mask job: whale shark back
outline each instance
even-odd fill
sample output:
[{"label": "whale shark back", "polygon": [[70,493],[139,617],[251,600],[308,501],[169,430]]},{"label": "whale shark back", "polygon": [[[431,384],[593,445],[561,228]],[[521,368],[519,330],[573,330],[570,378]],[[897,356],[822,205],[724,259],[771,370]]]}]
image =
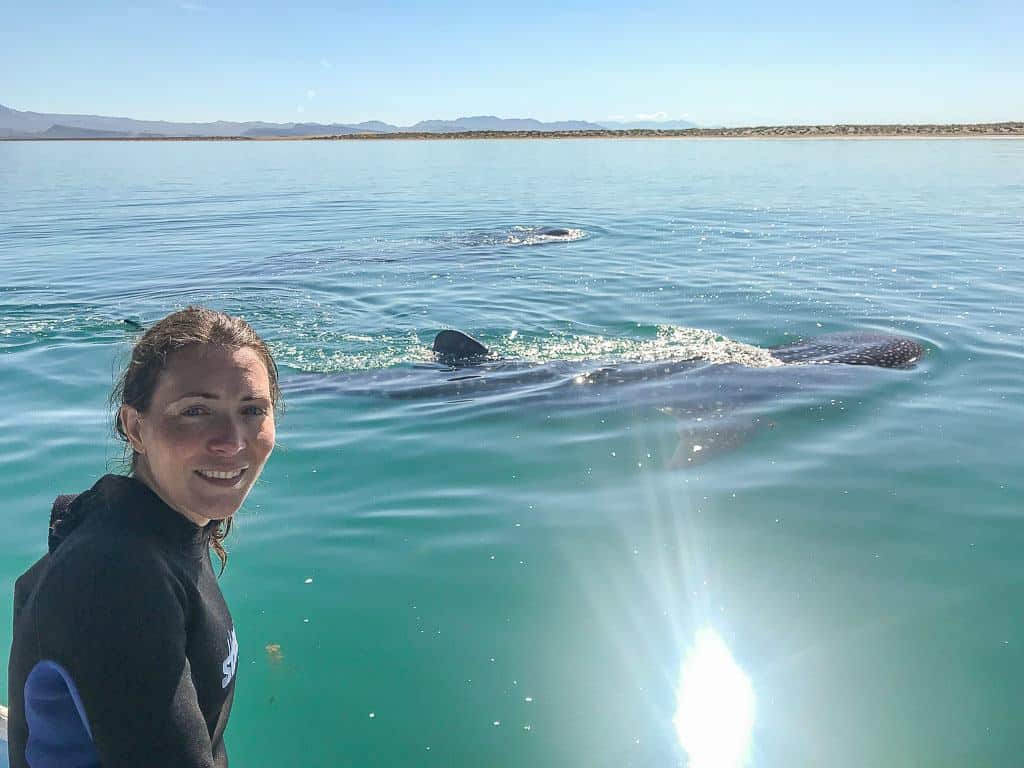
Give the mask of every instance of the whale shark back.
[{"label": "whale shark back", "polygon": [[841,398],[886,376],[881,369],[913,367],[925,350],[913,339],[874,333],[832,333],[761,351],[779,362],[766,367],[691,358],[637,361],[504,359],[464,332],[449,329],[438,333],[433,345],[435,360],[372,370],[332,374],[300,373],[281,381],[287,393],[336,394],[405,402],[407,407],[439,412],[465,408],[495,408],[508,413],[528,413],[543,405],[542,412],[614,412],[624,414],[657,413],[674,418],[680,439],[670,465],[688,467],[741,446],[761,424],[784,410],[819,401],[822,397]]},{"label": "whale shark back", "polygon": [[[924,348],[913,339],[886,334],[865,332],[843,332],[821,335],[772,348],[768,351],[775,359],[788,364],[804,363],[862,365],[894,369],[910,369],[924,354]],[[469,335],[458,330],[446,329],[437,334],[433,343],[433,352],[443,361],[454,363],[463,363],[487,358],[490,353],[487,347]]]},{"label": "whale shark back", "polygon": [[909,369],[925,354],[921,344],[909,338],[883,334],[854,332],[826,334],[769,349],[772,356],[784,363],[805,363],[863,365],[895,369]]}]

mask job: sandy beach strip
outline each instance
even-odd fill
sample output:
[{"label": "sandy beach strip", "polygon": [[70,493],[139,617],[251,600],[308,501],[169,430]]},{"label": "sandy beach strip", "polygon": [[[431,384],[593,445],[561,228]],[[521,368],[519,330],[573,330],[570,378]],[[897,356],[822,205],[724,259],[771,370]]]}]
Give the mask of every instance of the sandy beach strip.
[{"label": "sandy beach strip", "polygon": [[1003,122],[999,123],[971,124],[920,125],[911,124],[871,125],[846,124],[798,126],[767,126],[728,128],[700,128],[677,130],[638,129],[634,130],[530,131],[472,131],[439,133],[417,132],[332,134],[293,136],[230,136],[222,137],[200,136],[132,136],[36,138],[0,138],[0,141],[388,141],[509,140],[532,139],[819,139],[881,139],[1024,138],[1024,122]]}]

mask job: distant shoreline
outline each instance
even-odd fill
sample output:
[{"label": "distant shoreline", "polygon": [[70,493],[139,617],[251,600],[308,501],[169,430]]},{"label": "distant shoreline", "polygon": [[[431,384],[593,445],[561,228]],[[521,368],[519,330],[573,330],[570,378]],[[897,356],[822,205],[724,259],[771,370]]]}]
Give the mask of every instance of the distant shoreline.
[{"label": "distant shoreline", "polygon": [[164,141],[357,141],[417,140],[424,141],[449,140],[542,139],[648,139],[653,138],[684,139],[688,138],[785,139],[944,138],[1024,138],[1024,121],[979,124],[914,125],[908,124],[884,125],[855,125],[767,126],[732,128],[699,128],[672,130],[645,129],[623,130],[539,131],[470,131],[441,133],[419,132],[373,133],[297,136],[192,136],[36,137],[0,138],[0,141],[50,142],[55,141],[125,141],[133,142]]}]

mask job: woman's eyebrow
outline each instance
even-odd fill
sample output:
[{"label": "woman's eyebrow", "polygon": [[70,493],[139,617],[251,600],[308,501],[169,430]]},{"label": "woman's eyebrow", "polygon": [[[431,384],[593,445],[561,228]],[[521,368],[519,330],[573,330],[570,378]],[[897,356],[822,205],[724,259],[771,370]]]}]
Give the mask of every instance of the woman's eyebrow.
[{"label": "woman's eyebrow", "polygon": [[[206,399],[217,400],[221,399],[218,394],[205,392],[189,392],[183,394],[176,398],[174,402],[179,400],[193,397]],[[269,395],[258,393],[256,394],[251,394],[241,398],[242,401],[269,400]]]}]

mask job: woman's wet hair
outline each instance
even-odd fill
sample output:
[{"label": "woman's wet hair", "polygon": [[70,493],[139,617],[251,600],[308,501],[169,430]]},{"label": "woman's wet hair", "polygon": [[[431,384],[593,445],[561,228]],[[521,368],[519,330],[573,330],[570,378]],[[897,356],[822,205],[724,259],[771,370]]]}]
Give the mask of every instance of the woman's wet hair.
[{"label": "woman's wet hair", "polygon": [[[130,406],[144,414],[149,408],[161,374],[165,370],[171,355],[186,348],[202,345],[214,345],[233,349],[252,348],[264,364],[268,374],[271,400],[275,413],[280,413],[283,407],[277,366],[268,347],[251,326],[243,319],[210,309],[190,306],[165,317],[147,330],[135,344],[129,361],[117,382],[111,396],[111,403],[114,408],[114,427],[116,435],[125,442],[126,460],[130,446],[121,419],[121,406]],[[232,525],[231,517],[217,523],[211,539],[211,545],[220,560],[222,571],[227,559],[227,553],[223,545]],[[135,470],[138,454],[132,451],[130,462],[131,469]]]}]

